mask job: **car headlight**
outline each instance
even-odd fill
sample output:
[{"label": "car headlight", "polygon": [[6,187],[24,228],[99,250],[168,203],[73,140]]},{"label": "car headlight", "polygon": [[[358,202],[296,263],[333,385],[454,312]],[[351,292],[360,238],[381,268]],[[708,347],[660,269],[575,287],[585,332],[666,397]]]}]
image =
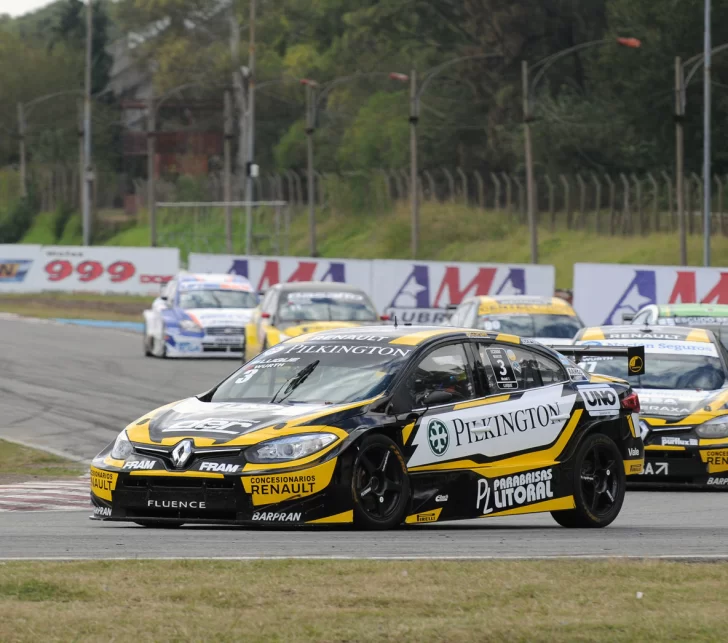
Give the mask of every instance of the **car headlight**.
[{"label": "car headlight", "polygon": [[183,331],[192,332],[198,333],[203,331],[202,327],[198,324],[191,320],[181,320],[180,323],[180,327]]},{"label": "car headlight", "polygon": [[132,454],[134,450],[132,445],[127,436],[126,431],[122,431],[116,439],[110,455],[113,458],[119,460],[125,460],[128,456]]},{"label": "car headlight", "polygon": [[336,435],[329,433],[318,433],[314,434],[303,434],[271,440],[246,450],[246,458],[249,462],[256,463],[281,462],[294,460],[311,455],[323,449],[337,439]]},{"label": "car headlight", "polygon": [[728,416],[723,416],[706,421],[695,429],[697,435],[702,438],[723,438],[728,437]]}]

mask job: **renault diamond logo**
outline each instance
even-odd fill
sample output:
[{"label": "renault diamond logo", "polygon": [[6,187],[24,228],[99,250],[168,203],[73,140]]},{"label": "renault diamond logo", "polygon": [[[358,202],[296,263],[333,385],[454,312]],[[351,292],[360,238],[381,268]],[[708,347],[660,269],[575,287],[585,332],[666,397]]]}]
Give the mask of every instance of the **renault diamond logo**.
[{"label": "renault diamond logo", "polygon": [[192,454],[193,450],[193,441],[190,439],[185,439],[178,444],[172,451],[172,462],[176,468],[183,468]]}]

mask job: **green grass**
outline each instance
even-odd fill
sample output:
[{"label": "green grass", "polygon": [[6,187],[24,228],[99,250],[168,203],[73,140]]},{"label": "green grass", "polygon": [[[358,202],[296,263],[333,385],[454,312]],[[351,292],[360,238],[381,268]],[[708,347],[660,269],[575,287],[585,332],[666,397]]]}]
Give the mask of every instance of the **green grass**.
[{"label": "green grass", "polygon": [[[528,230],[518,214],[480,210],[455,203],[438,203],[424,202],[420,212],[420,260],[530,263]],[[556,287],[571,288],[573,278],[573,264],[577,262],[659,264],[676,265],[679,258],[679,242],[677,233],[656,233],[634,236],[595,234],[594,213],[587,216],[586,230],[567,230],[560,214],[556,231],[551,230],[546,214],[541,215],[544,222],[539,228],[539,262],[556,266]],[[317,211],[318,255],[328,257],[357,258],[410,258],[410,217],[408,204],[400,203],[390,212],[382,214],[358,213],[343,213],[333,210]],[[158,243],[180,248],[184,260],[191,251],[226,253],[222,208],[217,208],[210,219],[191,210],[158,209]],[[287,254],[305,256],[309,254],[308,218],[304,209],[292,215]],[[256,254],[276,254],[275,244],[270,235],[273,231],[273,211],[262,209],[256,216],[254,231]],[[116,233],[105,241],[105,245],[122,246],[149,246],[150,228],[145,222]],[[728,260],[728,237],[716,234],[712,241],[713,265],[725,265]],[[232,212],[235,234],[233,248],[236,253],[244,252],[244,210],[237,209]],[[702,237],[695,235],[688,237],[689,265],[700,265],[702,261]],[[80,219],[75,215],[69,220],[60,243],[80,243]],[[39,220],[23,241],[41,237]],[[146,221],[146,214],[142,213],[139,221]],[[602,213],[602,222],[606,225],[606,213]],[[279,253],[286,247],[282,241]]]},{"label": "green grass", "polygon": [[267,641],[461,641],[465,642],[530,641],[725,641],[725,597],[728,590],[728,564],[615,561],[178,561],[6,562],[0,568],[0,641],[32,641]]},{"label": "green grass", "polygon": [[55,213],[51,212],[43,212],[36,216],[32,226],[22,239],[21,243],[28,244],[54,245],[56,242],[54,231],[54,225]]},{"label": "green grass", "polygon": [[20,477],[29,479],[36,478],[53,478],[78,477],[85,473],[86,467],[69,460],[38,450],[15,444],[4,440],[0,440],[0,481],[5,477]]},{"label": "green grass", "polygon": [[88,293],[42,293],[38,294],[0,294],[0,312],[8,312],[30,317],[53,318],[91,319],[114,321],[142,321],[142,311],[151,305],[152,297],[116,295],[99,295]]}]

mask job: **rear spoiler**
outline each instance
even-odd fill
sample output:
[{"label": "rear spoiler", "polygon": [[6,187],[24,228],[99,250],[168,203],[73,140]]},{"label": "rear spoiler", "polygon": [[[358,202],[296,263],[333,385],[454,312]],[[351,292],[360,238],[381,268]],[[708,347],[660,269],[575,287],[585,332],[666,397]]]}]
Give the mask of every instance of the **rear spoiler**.
[{"label": "rear spoiler", "polygon": [[581,360],[581,358],[590,356],[597,357],[627,357],[628,363],[628,374],[631,376],[637,376],[645,373],[645,355],[644,346],[601,346],[597,345],[563,346],[557,346],[553,345],[549,347],[567,357],[573,358],[577,365]]}]

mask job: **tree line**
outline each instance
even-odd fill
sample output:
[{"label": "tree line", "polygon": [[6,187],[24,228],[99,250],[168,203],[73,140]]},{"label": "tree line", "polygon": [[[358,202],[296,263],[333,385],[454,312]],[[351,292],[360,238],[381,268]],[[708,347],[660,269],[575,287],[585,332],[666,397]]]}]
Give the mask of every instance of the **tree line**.
[{"label": "tree line", "polygon": [[[408,85],[388,77],[389,72],[408,74],[415,68],[422,80],[433,67],[454,58],[497,54],[493,57],[466,60],[433,78],[423,95],[419,131],[421,168],[461,167],[465,170],[523,172],[521,60],[533,64],[551,54],[585,42],[604,39],[606,43],[563,58],[547,70],[535,93],[533,130],[536,173],[673,171],[674,161],[674,57],[690,58],[702,51],[703,0],[319,0],[258,0],[256,23],[256,161],[271,172],[306,167],[304,88],[299,79],[310,78],[322,84],[337,78],[362,75],[332,87],[321,102],[316,139],[316,168],[327,172],[406,167],[409,156]],[[222,105],[221,87],[232,82],[234,29],[239,35],[239,63],[246,64],[250,21],[248,0],[97,0],[94,49],[94,92],[103,92],[112,64],[105,47],[119,37],[132,38],[136,63],[152,71],[157,94],[188,82],[198,84],[181,96],[193,106],[202,100]],[[61,0],[45,10],[16,19],[0,16],[0,166],[17,162],[16,105],[52,92],[83,88],[84,6],[79,0]],[[54,162],[77,158],[75,97],[66,96],[35,107],[32,122],[34,159]],[[728,132],[728,51],[713,58],[713,160],[716,173],[728,173],[728,150],[723,142]],[[702,156],[702,73],[697,73],[687,92],[685,127],[686,170],[700,172]],[[112,168],[120,168],[119,108],[108,95],[97,114],[95,145],[102,160]],[[728,0],[713,0],[713,43],[728,43]],[[615,44],[620,35],[640,38],[642,47],[634,50]],[[200,127],[222,129],[222,116],[198,120]],[[176,113],[162,127],[175,128]]]}]

